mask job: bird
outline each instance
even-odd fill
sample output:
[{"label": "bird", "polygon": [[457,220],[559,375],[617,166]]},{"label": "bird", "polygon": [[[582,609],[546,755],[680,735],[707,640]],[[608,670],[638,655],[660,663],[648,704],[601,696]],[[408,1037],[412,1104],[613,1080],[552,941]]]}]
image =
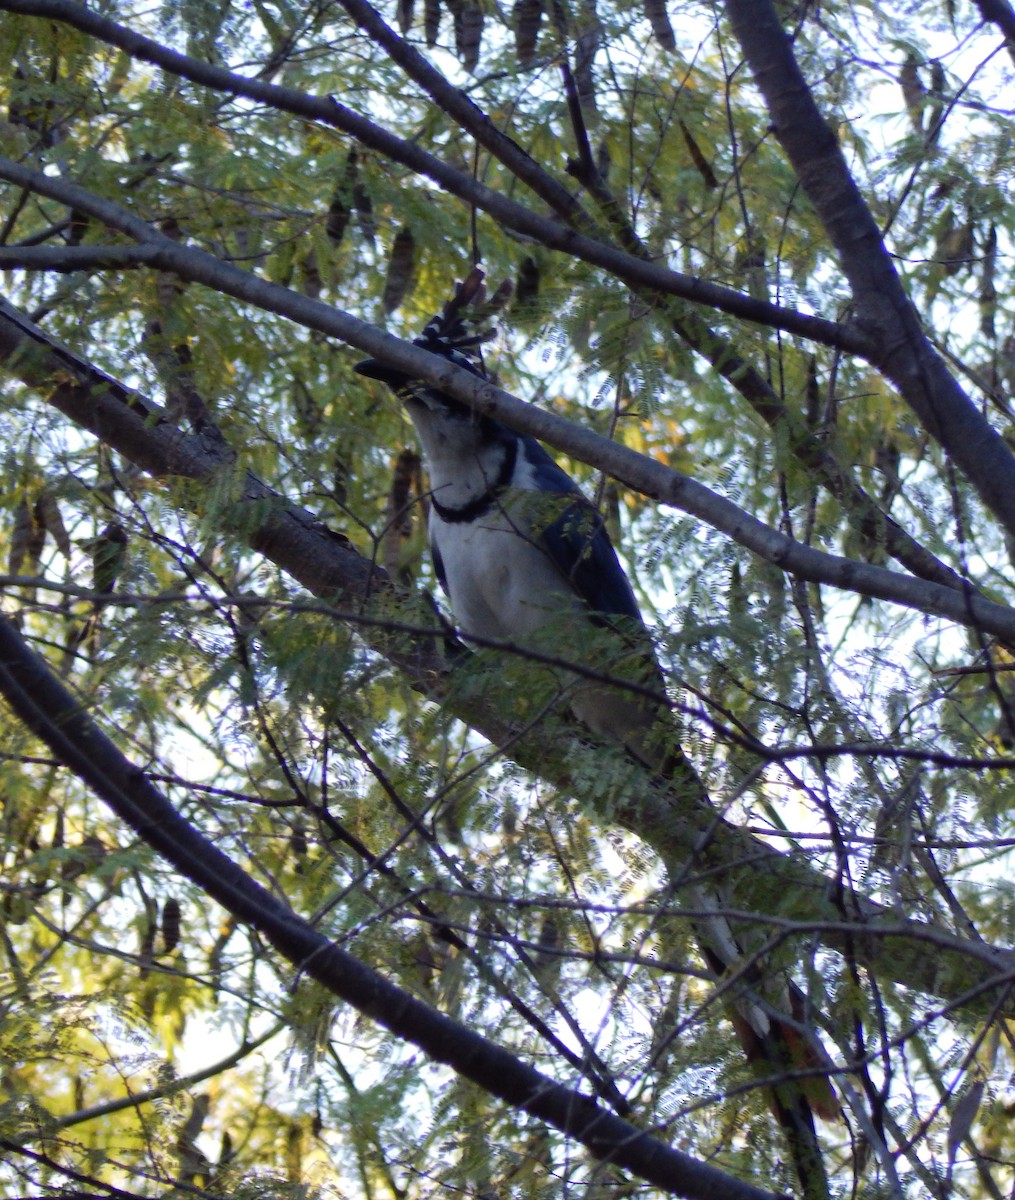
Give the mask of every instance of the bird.
[{"label": "bird", "polygon": [[[681,749],[659,662],[629,579],[612,544],[602,516],[567,473],[535,438],[523,435],[404,370],[373,358],[355,364],[358,374],[385,383],[402,402],[417,432],[430,481],[428,531],[434,568],[465,642],[545,648],[548,643],[575,657],[577,666],[595,668],[595,678],[579,673],[566,688],[571,713],[598,738],[622,748],[653,775],[697,798],[708,800],[702,782]],[[484,273],[476,267],[412,343],[487,381],[481,347],[491,334],[483,329]],[[814,1061],[801,1051],[801,995],[792,987],[782,996],[788,1020],[781,1024],[765,989],[765,1003],[743,997],[729,1014],[748,1059],[763,1064],[777,1078]],[[828,1194],[810,1100],[803,1090],[790,1082],[771,1088],[771,1106],[787,1137],[806,1198]],[[735,972],[749,984],[752,972],[744,968],[745,955],[723,914],[724,900],[696,886],[687,890],[700,914],[694,926],[705,961],[717,978]],[[816,1106],[824,1117],[837,1108],[820,1095]]]},{"label": "bird", "polygon": [[[652,772],[665,772],[674,751],[664,743],[668,709],[663,676],[631,585],[612,544],[601,514],[537,440],[519,433],[405,372],[373,358],[356,364],[358,373],[386,383],[403,402],[418,434],[429,475],[429,541],[434,568],[465,640],[560,648],[562,658],[577,654],[577,664],[600,676],[616,676],[619,686],[611,686],[607,679],[572,678],[567,688],[572,713],[599,738],[624,747]],[[465,313],[483,294],[483,273],[474,269],[442,311],[430,320],[413,343],[486,379],[480,348],[488,334],[475,332]]]}]

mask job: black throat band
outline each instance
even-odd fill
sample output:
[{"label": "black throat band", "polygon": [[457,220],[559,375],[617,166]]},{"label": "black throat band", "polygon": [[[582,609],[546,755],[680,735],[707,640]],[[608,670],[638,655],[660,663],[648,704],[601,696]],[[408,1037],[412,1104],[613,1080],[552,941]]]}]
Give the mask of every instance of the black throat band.
[{"label": "black throat band", "polygon": [[450,507],[442,504],[431,494],[431,503],[438,516],[445,522],[450,524],[471,522],[486,514],[495,505],[498,495],[509,483],[513,474],[517,458],[518,438],[512,438],[507,446],[506,453],[493,483],[479,496],[459,507]]}]

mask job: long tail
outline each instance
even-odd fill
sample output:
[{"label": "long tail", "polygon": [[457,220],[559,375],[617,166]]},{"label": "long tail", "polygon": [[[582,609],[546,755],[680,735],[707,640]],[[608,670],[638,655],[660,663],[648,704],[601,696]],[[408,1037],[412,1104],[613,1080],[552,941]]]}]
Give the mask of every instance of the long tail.
[{"label": "long tail", "polygon": [[[700,912],[714,911],[715,915],[695,920],[697,939],[704,959],[718,981],[737,973],[744,986],[725,1008],[748,1062],[770,1081],[767,1086],[769,1106],[784,1135],[805,1200],[828,1200],[828,1180],[815,1126],[815,1116],[834,1121],[841,1115],[839,1100],[827,1078],[813,1072],[824,1067],[824,1056],[806,1029],[806,1005],[802,993],[791,983],[774,986],[770,980],[762,980],[760,972],[738,945],[732,930],[721,914],[721,901],[702,886],[691,889],[694,905]],[[794,1078],[801,1071],[808,1071],[807,1079]]]}]

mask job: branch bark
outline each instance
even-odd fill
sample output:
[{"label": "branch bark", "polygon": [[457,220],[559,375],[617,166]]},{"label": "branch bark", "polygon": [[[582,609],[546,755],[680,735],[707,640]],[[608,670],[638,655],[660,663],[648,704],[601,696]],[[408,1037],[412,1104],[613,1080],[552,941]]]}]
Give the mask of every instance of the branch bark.
[{"label": "branch bark", "polygon": [[177,870],[237,918],[259,931],[300,974],[310,975],[339,998],[511,1106],[535,1116],[582,1143],[593,1155],[629,1170],[652,1184],[695,1200],[776,1200],[774,1194],[736,1179],[661,1142],[599,1106],[593,1099],[560,1085],[468,1027],[425,1005],[337,946],[274,897],[180,815],[137,766],[124,757],[5,617],[0,616],[0,692],[25,725],[119,817]]},{"label": "branch bark", "polygon": [[[494,683],[482,697],[471,691],[467,706],[448,698],[448,674],[439,647],[445,632],[434,623],[432,635],[420,623],[428,610],[419,607],[403,622],[384,573],[357,553],[351,544],[236,465],[230,449],[214,437],[185,434],[162,419],[160,408],[57,346],[8,305],[0,306],[0,353],[12,371],[33,387],[45,389],[60,380],[47,399],[59,410],[145,470],[163,479],[177,475],[206,485],[207,491],[220,496],[223,472],[237,472],[232,491],[237,512],[233,525],[251,545],[319,598],[344,606],[334,616],[356,625],[371,644],[404,671],[413,685],[498,745],[510,744],[513,759],[570,794],[581,793],[604,822],[624,824],[657,851],[673,878],[686,879],[689,867],[721,873],[741,910],[758,915],[749,919],[799,922],[828,945],[903,985],[980,1009],[1015,977],[1015,952],[967,940],[932,925],[900,920],[896,915],[721,819],[697,788],[680,794],[651,779],[627,758],[598,773],[599,794],[590,795],[587,774],[579,787],[574,778],[575,763],[580,763],[589,736],[546,739],[540,732],[522,736],[505,715],[504,692]],[[415,370],[432,356],[385,336],[384,341],[407,351],[407,369]],[[201,505],[200,491],[189,490],[186,501]],[[930,938],[937,953],[928,955],[923,947]],[[1015,1006],[1006,1004],[1005,1014],[1015,1015]]]},{"label": "branch bark", "polygon": [[861,356],[875,344],[858,329],[780,307],[721,286],[648,263],[539,214],[489,188],[410,142],[394,135],[331,98],[314,97],[295,89],[249,79],[174,51],[69,0],[0,0],[0,10],[57,19],[176,75],[212,89],[264,103],[280,111],[338,128],[386,157],[438,183],[448,191],[491,215],[498,223],[544,245],[601,267],[621,280],[706,305],[745,319]]},{"label": "branch bark", "polygon": [[818,550],[789,538],[684,474],[558,416],[528,404],[447,361],[382,332],[347,313],[236,268],[203,251],[179,244],[113,202],[97,197],[78,186],[0,157],[0,176],[74,207],[151,248],[152,265],[348,342],[364,352],[426,380],[485,413],[611,475],[634,490],[702,520],[767,561],[800,578],[884,600],[991,633],[1007,642],[1015,639],[1015,610],[985,600],[971,590],[961,591]]},{"label": "branch bark", "polygon": [[925,335],[920,316],[908,296],[883,241],[879,227],[852,177],[833,130],[821,115],[772,0],[727,0],[727,10],[737,37],[769,111],[775,133],[827,233],[851,287],[859,322],[877,343],[869,359],[894,384],[930,434],[960,468],[1002,527],[1015,536],[1015,455],[971,401]]}]

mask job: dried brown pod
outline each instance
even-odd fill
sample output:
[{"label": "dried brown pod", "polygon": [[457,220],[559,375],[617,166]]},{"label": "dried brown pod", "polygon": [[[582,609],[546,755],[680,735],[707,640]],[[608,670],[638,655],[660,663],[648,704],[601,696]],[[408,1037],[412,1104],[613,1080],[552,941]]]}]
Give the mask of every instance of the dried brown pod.
[{"label": "dried brown pod", "polygon": [[997,226],[991,225],[984,243],[978,301],[980,316],[980,328],[983,335],[992,341],[996,339],[995,318],[997,303],[997,292],[995,284],[995,274],[997,255]]},{"label": "dried brown pod", "polygon": [[515,0],[513,11],[515,44],[518,61],[523,66],[527,66],[534,60],[539,30],[543,14],[543,5],[541,0]]},{"label": "dried brown pod", "polygon": [[8,574],[19,575],[23,566],[31,573],[35,573],[44,546],[45,528],[38,523],[34,507],[23,497],[15,507],[13,527],[11,531],[8,555]]},{"label": "dried brown pod", "polygon": [[372,202],[370,196],[362,182],[357,182],[353,189],[353,204],[359,229],[365,240],[374,246],[376,239],[376,224],[374,219]]},{"label": "dried brown pod", "polygon": [[415,239],[409,227],[402,227],[395,236],[392,246],[382,298],[382,305],[386,313],[391,313],[399,306],[411,291],[415,281]]},{"label": "dried brown pod", "polygon": [[34,515],[39,526],[52,537],[55,544],[64,557],[70,559],[72,551],[72,545],[70,537],[64,524],[58,502],[51,491],[43,489],[35,503]]},{"label": "dried brown pod", "polygon": [[681,118],[679,125],[686,145],[693,163],[701,176],[707,188],[714,189],[719,186],[719,182],[710,164],[693,135],[683,120]]},{"label": "dried brown pod", "polygon": [[402,548],[411,536],[413,527],[413,498],[420,493],[421,458],[413,448],[406,447],[400,452],[394,464],[388,498],[385,529],[382,541],[382,564],[393,579],[409,584],[411,579],[403,579]]},{"label": "dried brown pod", "polygon": [[176,948],[180,941],[181,925],[181,907],[179,901],[173,897],[169,897],[163,906],[161,917],[161,931],[164,954],[171,954]]},{"label": "dried brown pod", "polygon": [[453,11],[456,52],[462,63],[469,72],[474,71],[478,63],[484,25],[484,16],[481,8],[467,0],[455,0],[448,5]]},{"label": "dried brown pod", "polygon": [[515,307],[525,307],[537,299],[540,287],[540,270],[538,264],[532,256],[526,256],[519,265],[517,283],[515,291]]},{"label": "dried brown pod", "polygon": [[138,954],[141,976],[146,975],[154,960],[154,950],[157,931],[157,923],[149,911],[146,915],[142,932]]},{"label": "dried brown pod", "polygon": [[899,80],[903,95],[903,99],[913,128],[919,134],[923,134],[923,119],[926,91],[919,72],[919,65],[916,57],[910,50],[900,71]]},{"label": "dried brown pod", "polygon": [[425,0],[424,9],[424,30],[426,43],[430,48],[436,44],[439,34],[439,28],[441,16],[441,7],[440,0]]},{"label": "dried brown pod", "polygon": [[412,25],[414,9],[414,0],[398,0],[397,5],[396,16],[399,28],[402,34],[407,34]]},{"label": "dried brown pod", "polygon": [[354,192],[358,171],[358,154],[354,147],[348,152],[342,173],[336,186],[328,211],[325,226],[327,236],[336,245],[341,244],[354,209]]}]

